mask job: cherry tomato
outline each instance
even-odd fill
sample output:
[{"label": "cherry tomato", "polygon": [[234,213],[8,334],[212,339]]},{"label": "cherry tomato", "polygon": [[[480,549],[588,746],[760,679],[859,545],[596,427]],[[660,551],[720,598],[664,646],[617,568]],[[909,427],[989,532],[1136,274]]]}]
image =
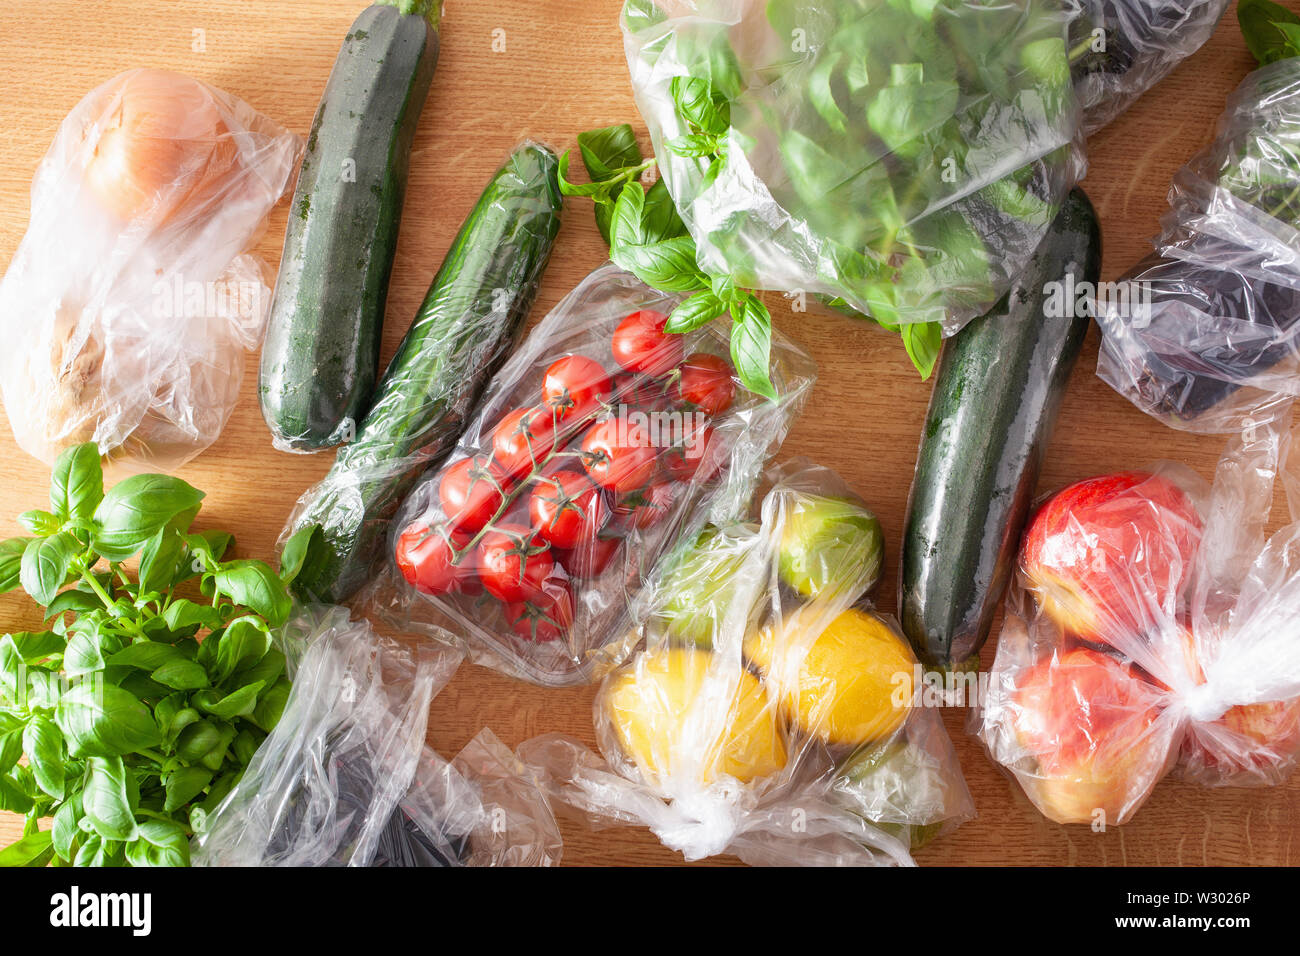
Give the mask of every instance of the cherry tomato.
[{"label": "cherry tomato", "polygon": [[473,534],[482,529],[496,514],[503,503],[507,477],[498,465],[480,456],[460,460],[445,470],[439,482],[438,495],[441,507],[451,526],[457,530]]},{"label": "cherry tomato", "polygon": [[555,547],[566,549],[576,546],[581,540],[594,537],[608,519],[608,508],[600,491],[581,473],[569,470],[559,470],[550,475],[538,477],[531,495],[529,507],[531,521],[541,537]]},{"label": "cherry tomato", "polygon": [[682,438],[661,457],[664,472],[676,480],[705,482],[716,476],[721,466],[718,451],[714,446],[714,432],[712,427],[688,416],[683,425]]},{"label": "cherry tomato", "polygon": [[478,554],[478,572],[486,592],[506,603],[542,599],[549,581],[554,588],[555,562],[549,546],[534,530],[518,525],[504,525],[485,535],[480,544]]},{"label": "cherry tomato", "polygon": [[668,316],[652,310],[642,310],[629,314],[619,325],[612,336],[611,349],[614,357],[621,367],[632,372],[639,372],[658,377],[665,375],[681,362],[684,350],[681,337],[663,332]]},{"label": "cherry tomato", "polygon": [[542,464],[553,449],[555,442],[555,420],[551,411],[545,406],[518,409],[506,415],[497,426],[493,434],[493,456],[503,471],[512,478],[530,472]]},{"label": "cherry tomato", "polygon": [[677,497],[680,487],[674,482],[657,482],[645,488],[621,496],[616,503],[614,510],[632,526],[639,529],[645,529],[653,526],[663,520],[669,513],[673,503]]},{"label": "cherry tomato", "polygon": [[469,544],[470,536],[441,527],[415,522],[408,526],[399,536],[395,551],[395,559],[399,569],[408,582],[422,592],[430,594],[443,594],[466,591],[474,572],[467,562],[456,565],[453,548],[460,552]]},{"label": "cherry tomato", "polygon": [[650,412],[670,409],[673,404],[672,386],[646,375],[624,373],[614,379],[614,390],[613,405]]},{"label": "cherry tomato", "polygon": [[556,421],[580,418],[593,412],[599,404],[610,400],[612,388],[610,378],[601,364],[583,355],[571,355],[555,361],[545,372],[542,390],[543,406],[554,413]]},{"label": "cherry tomato", "polygon": [[617,537],[598,537],[592,540],[583,542],[573,549],[559,553],[557,557],[566,571],[574,577],[588,579],[600,576],[610,565],[622,546],[622,540]]},{"label": "cherry tomato", "polygon": [[709,415],[717,415],[729,408],[734,399],[736,389],[732,366],[725,359],[709,353],[699,352],[688,357],[680,368],[680,376],[677,383],[677,393],[680,398]]},{"label": "cherry tomato", "polygon": [[596,423],[587,433],[582,443],[580,458],[587,472],[596,483],[617,493],[633,490],[644,486],[652,476],[656,465],[656,452],[650,445],[649,437],[644,428],[616,418],[608,418]]},{"label": "cherry tomato", "polygon": [[515,633],[527,640],[538,642],[547,642],[559,639],[572,624],[573,618],[572,596],[567,586],[547,591],[537,598],[526,602],[512,602],[505,605],[504,614]]}]

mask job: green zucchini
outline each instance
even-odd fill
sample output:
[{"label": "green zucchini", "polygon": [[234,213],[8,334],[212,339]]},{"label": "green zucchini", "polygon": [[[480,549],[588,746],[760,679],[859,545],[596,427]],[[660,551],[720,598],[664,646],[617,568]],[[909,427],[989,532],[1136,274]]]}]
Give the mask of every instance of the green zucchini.
[{"label": "green zucchini", "polygon": [[377,374],[386,297],[397,241],[412,143],[438,58],[441,0],[379,0],[360,14],[343,42],[315,117],[293,199],[261,362],[259,389],[262,412],[279,447],[311,452],[351,438],[370,401]]},{"label": "green zucchini", "polygon": [[1090,318],[1069,301],[1067,314],[1058,316],[1061,290],[1098,280],[1102,242],[1096,214],[1083,191],[1073,190],[1016,285],[991,311],[970,323],[945,345],[930,401],[906,515],[900,561],[899,608],[903,629],[923,663],[937,669],[971,670],[978,667],[978,657],[1011,574],[1017,548],[1030,508],[1043,458],[1070,374],[1081,350]]},{"label": "green zucchini", "polygon": [[335,602],[347,600],[370,576],[384,555],[387,530],[398,507],[426,468],[437,465],[454,446],[483,389],[513,345],[534,298],[559,228],[561,204],[555,155],[541,146],[526,144],[517,149],[491,181],[454,240],[417,315],[378,385],[374,404],[360,426],[355,441],[340,448],[334,466],[324,480],[303,496],[290,522],[289,533],[315,523],[322,527],[325,548],[294,580],[300,596]]}]

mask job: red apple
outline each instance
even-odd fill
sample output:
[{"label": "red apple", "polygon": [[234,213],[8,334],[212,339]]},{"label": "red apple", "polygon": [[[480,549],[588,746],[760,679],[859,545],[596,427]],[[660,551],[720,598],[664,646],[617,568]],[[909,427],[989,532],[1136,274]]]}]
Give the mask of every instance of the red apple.
[{"label": "red apple", "polygon": [[1033,592],[1042,610],[1065,630],[1090,641],[1113,645],[1117,637],[1130,640],[1166,616],[1173,617],[1201,540],[1202,522],[1193,501],[1179,486],[1165,477],[1143,472],[1127,472],[1080,481],[1056,494],[1036,513],[1027,531],[1021,553],[1021,566],[1027,586]]},{"label": "red apple", "polygon": [[1041,660],[1024,674],[1011,700],[1011,720],[1017,741],[1037,760],[1037,774],[1020,776],[1027,793],[1043,814],[1058,823],[1090,823],[1099,809],[1109,825],[1124,822],[1166,770],[1170,742],[1165,727],[1157,724],[1164,692],[1138,677],[1131,666],[1105,653],[1087,648],[1076,648]]}]

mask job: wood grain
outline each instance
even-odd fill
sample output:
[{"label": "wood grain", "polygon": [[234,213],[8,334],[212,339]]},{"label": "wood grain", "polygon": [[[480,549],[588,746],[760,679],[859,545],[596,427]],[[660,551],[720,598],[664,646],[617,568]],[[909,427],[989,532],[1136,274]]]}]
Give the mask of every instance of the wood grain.
[{"label": "wood grain", "polygon": [[[304,0],[275,4],[236,0],[121,0],[96,5],[62,0],[11,0],[0,8],[0,257],[6,263],[26,229],[30,180],[61,119],[90,88],[129,66],[156,66],[184,71],[224,88],[304,135],[342,37],[361,4],[358,0]],[[580,130],[626,120],[638,126],[616,21],[620,0],[448,0],[439,67],[415,149],[386,328],[384,361],[392,354],[461,220],[502,158],[523,137],[569,149]],[[992,765],[963,727],[964,713],[945,714],[981,816],[919,854],[922,864],[1289,864],[1298,858],[1292,845],[1300,825],[1300,780],[1268,791],[1202,790],[1165,781],[1132,823],[1104,834],[1046,823]],[[838,470],[876,508],[891,543],[897,541],[928,392],[893,339],[827,313],[792,314],[782,298],[768,297],[780,329],[804,345],[820,365],[819,385],[781,455],[807,455]],[[1085,184],[1101,214],[1105,233],[1105,278],[1115,278],[1149,247],[1173,171],[1209,139],[1226,97],[1252,65],[1230,12],[1211,42],[1090,144],[1091,168]],[[295,497],[329,468],[330,455],[298,456],[273,451],[254,395],[255,356],[249,354],[242,399],[219,442],[179,474],[208,493],[202,522],[236,531],[240,554],[268,557]],[[1183,461],[1210,477],[1221,441],[1177,433],[1144,417],[1095,378],[1096,330],[1073,379],[1042,482],[1044,490],[1095,473],[1165,459]],[[452,754],[486,725],[512,746],[539,732],[567,732],[593,746],[590,689],[542,690],[467,664],[433,704],[429,740],[444,753]],[[600,829],[565,820],[566,861],[577,864],[672,864],[681,860],[642,829]],[[534,321],[605,257],[588,206],[573,200],[534,314]],[[44,500],[48,472],[15,447],[6,428],[0,436],[0,537],[19,533],[12,516]],[[12,595],[0,598],[0,618],[6,631],[37,623],[28,602]],[[257,250],[274,266],[286,221],[283,204],[272,217]],[[891,555],[881,604],[891,611],[896,554]],[[0,846],[18,834],[14,817],[0,818]],[[204,52],[194,52],[195,30],[203,30]]]}]

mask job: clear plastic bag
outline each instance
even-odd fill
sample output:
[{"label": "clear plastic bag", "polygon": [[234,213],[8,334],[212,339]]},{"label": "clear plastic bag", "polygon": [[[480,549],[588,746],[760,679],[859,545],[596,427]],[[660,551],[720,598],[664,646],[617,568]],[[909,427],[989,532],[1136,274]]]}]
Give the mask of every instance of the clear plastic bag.
[{"label": "clear plastic bag", "polygon": [[559,832],[544,795],[523,775],[513,755],[486,729],[450,764],[424,745],[430,701],[458,668],[463,655],[448,646],[428,642],[413,650],[378,636],[367,623],[350,620],[346,608],[317,606],[305,609],[289,623],[282,635],[294,685],[279,724],[258,750],[241,780],[197,831],[193,856],[194,865],[325,866],[436,866],[545,864],[559,861]]},{"label": "clear plastic bag", "polygon": [[1285,443],[1275,430],[1234,438],[1210,490],[1187,469],[1171,465],[1082,481],[1049,498],[1032,521],[1022,545],[1019,574],[976,728],[995,761],[1009,770],[1042,813],[1058,823],[1122,824],[1131,818],[1167,771],[1207,786],[1276,785],[1288,777],[1300,751],[1300,524],[1292,524],[1266,539],[1264,531]]},{"label": "clear plastic bag", "polygon": [[920,666],[893,621],[871,610],[865,599],[881,574],[882,536],[877,519],[832,471],[798,460],[772,471],[773,487],[762,501],[760,522],[708,528],[678,548],[652,586],[637,655],[603,681],[594,704],[596,734],[603,759],[571,739],[551,734],[521,744],[519,754],[555,798],[580,810],[595,824],[641,824],[690,860],[730,852],[755,865],[911,864],[910,848],[973,816],[972,802],[937,710],[922,705]]},{"label": "clear plastic bag", "polygon": [[497,374],[453,454],[415,488],[392,524],[396,570],[360,598],[404,630],[429,626],[462,634],[479,661],[534,683],[556,686],[595,682],[629,654],[640,584],[671,545],[709,522],[723,523],[746,511],[767,457],[778,447],[814,380],[813,362],[790,343],[774,335],[772,374],[778,397],[774,402],[740,389],[729,363],[729,325],[721,319],[683,336],[662,334],[663,321],[677,302],[611,265],[593,272],[543,320]]},{"label": "clear plastic bag", "polygon": [[947,0],[821,2],[817,0],[676,0],[627,0],[623,14],[625,44],[637,106],[648,125],[662,176],[696,245],[700,266],[747,288],[814,294],[888,324],[938,321],[949,334],[993,305],[1020,272],[1083,171],[1079,112],[1066,55],[1067,7],[1047,0],[1002,4]]},{"label": "clear plastic bag", "polygon": [[1153,252],[1121,280],[1129,292],[1099,309],[1098,320],[1104,334],[1097,375],[1141,409],[1175,427],[1198,432],[1229,432],[1278,420],[1300,390],[1300,162],[1300,60],[1276,62],[1249,75],[1232,95],[1212,143],[1176,174],[1169,196],[1170,207]]},{"label": "clear plastic bag", "polygon": [[0,365],[0,386],[15,438],[26,451],[49,464],[68,445],[93,439],[106,456],[156,468],[173,469],[214,442],[233,408],[242,378],[243,351],[260,345],[271,296],[263,263],[245,252],[261,233],[265,218],[292,183],[303,141],[232,96],[181,74],[143,68],[123,73],[91,92],[64,120],[33,181],[30,225],[0,287],[0,327],[8,346]]},{"label": "clear plastic bag", "polygon": [[1088,136],[1110,123],[1211,37],[1229,0],[1070,0],[1077,9],[1071,19],[1068,40],[1075,90],[1084,111],[1084,132]]}]

